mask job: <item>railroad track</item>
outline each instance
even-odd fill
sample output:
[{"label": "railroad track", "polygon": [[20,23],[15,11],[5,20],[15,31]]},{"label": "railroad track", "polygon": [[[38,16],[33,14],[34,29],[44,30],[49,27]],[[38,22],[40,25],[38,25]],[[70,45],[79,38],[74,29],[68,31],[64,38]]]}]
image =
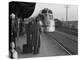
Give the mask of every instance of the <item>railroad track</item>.
[{"label": "railroad track", "polygon": [[55,40],[60,47],[62,47],[62,49],[66,51],[66,53],[70,54],[68,55],[72,55],[76,54],[72,52],[67,48],[60,42],[54,37],[48,34],[47,33],[48,36]]},{"label": "railroad track", "polygon": [[69,34],[76,36],[78,36],[78,31],[70,30],[71,29],[67,30],[63,29],[64,30],[58,29],[56,28],[57,31],[62,31]]},{"label": "railroad track", "polygon": [[[76,43],[79,42],[66,36],[62,34],[62,36],[66,37],[65,38],[70,40]],[[59,31],[58,33],[60,34]]]},{"label": "railroad track", "polygon": [[[76,41],[66,36],[65,37],[65,38],[70,40],[76,43],[79,41]],[[63,34],[63,36],[64,36],[64,35]]]}]

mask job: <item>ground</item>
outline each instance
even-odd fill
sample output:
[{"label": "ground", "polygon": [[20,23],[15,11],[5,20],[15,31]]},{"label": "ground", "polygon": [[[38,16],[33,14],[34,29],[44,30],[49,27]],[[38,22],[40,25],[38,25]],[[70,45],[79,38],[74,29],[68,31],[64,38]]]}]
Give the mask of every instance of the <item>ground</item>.
[{"label": "ground", "polygon": [[[19,58],[31,58],[31,57],[46,57],[46,56],[63,56],[63,55],[68,55],[68,53],[61,46],[59,46],[59,44],[57,44],[57,42],[55,41],[56,40],[49,36],[48,34],[51,34],[52,36],[57,38],[58,37],[58,40],[60,40],[62,42],[62,39],[63,41],[68,42],[68,43],[66,43],[69,46],[69,44],[68,43],[73,43],[71,46],[74,46],[75,47],[74,49],[77,49],[77,45],[76,45],[77,43],[71,42],[71,41],[67,41],[65,37],[69,38],[69,39],[72,39],[77,42],[77,38],[71,35],[68,35],[69,34],[63,33],[63,32],[55,31],[54,33],[48,33],[46,34],[46,33],[42,33],[40,37],[42,39],[40,41],[41,41],[41,44],[40,45],[41,45],[39,54],[36,55],[33,55],[33,54],[23,54],[23,53],[19,53],[18,57],[19,56]],[[24,43],[25,44],[28,43],[26,42],[26,35],[22,37],[19,37],[19,39],[16,41],[17,47],[18,47],[18,52],[21,52],[22,50],[24,48],[22,47]],[[63,40],[64,38],[65,40]],[[63,36],[63,35],[65,35]],[[62,34],[62,35],[61,35]],[[60,36],[59,35],[60,35]],[[73,37],[74,37],[74,38]],[[73,48],[72,49],[73,49]]]}]

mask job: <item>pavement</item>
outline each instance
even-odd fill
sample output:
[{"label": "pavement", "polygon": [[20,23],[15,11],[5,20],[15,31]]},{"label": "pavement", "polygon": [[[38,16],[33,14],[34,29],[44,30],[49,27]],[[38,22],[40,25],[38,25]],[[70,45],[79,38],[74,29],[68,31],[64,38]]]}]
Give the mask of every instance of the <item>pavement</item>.
[{"label": "pavement", "polygon": [[[68,55],[65,50],[62,49],[56,42],[56,41],[49,36],[43,33],[42,33],[40,37],[41,39],[41,44],[39,45],[41,45],[39,54],[34,55],[32,54],[28,54],[18,53],[18,57],[21,58],[25,58],[38,57],[43,57],[56,56],[61,56]],[[22,37],[19,37],[19,38],[16,42],[17,47],[19,48],[18,51],[19,52],[20,51],[21,52],[23,48],[22,47],[23,44],[26,44],[26,36]]]}]

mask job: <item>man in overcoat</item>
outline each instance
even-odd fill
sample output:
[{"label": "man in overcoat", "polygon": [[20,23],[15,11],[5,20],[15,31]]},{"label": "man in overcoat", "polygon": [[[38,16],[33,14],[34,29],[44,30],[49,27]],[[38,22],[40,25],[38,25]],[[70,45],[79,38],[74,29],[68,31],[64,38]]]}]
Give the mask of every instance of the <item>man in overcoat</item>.
[{"label": "man in overcoat", "polygon": [[39,53],[40,43],[40,25],[38,20],[33,20],[32,23],[32,30],[31,28],[32,32],[32,38],[33,50],[33,54],[35,54]]}]

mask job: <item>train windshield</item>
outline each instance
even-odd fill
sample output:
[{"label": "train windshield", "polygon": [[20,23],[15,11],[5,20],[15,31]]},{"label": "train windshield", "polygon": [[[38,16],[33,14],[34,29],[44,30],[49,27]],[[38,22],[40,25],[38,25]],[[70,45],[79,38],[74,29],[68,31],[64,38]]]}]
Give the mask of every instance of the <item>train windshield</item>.
[{"label": "train windshield", "polygon": [[52,20],[53,20],[53,15],[51,14],[49,14],[49,19]]},{"label": "train windshield", "polygon": [[42,14],[48,13],[47,12],[47,10],[42,10]]}]

